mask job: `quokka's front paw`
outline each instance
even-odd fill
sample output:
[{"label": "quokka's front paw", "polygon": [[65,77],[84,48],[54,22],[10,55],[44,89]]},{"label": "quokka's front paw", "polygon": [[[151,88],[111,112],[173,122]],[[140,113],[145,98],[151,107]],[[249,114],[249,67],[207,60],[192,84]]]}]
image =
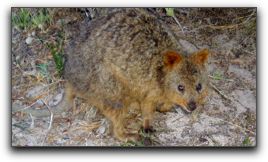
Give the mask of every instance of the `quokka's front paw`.
[{"label": "quokka's front paw", "polygon": [[152,127],[154,126],[148,126],[150,127],[145,127],[141,128],[143,129],[143,132],[148,133],[153,133],[157,131]]}]

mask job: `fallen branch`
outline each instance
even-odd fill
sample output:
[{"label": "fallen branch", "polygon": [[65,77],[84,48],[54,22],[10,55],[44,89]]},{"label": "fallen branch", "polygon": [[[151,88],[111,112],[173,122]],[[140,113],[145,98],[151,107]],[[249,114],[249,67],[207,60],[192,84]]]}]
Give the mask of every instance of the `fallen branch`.
[{"label": "fallen branch", "polygon": [[183,34],[184,34],[184,31],[182,26],[178,20],[175,16],[172,16],[173,18],[180,28]]},{"label": "fallen branch", "polygon": [[45,105],[48,110],[50,114],[50,121],[49,125],[48,130],[50,130],[53,122],[53,117],[54,115],[50,108],[45,101],[41,100]]},{"label": "fallen branch", "polygon": [[49,126],[47,130],[43,141],[42,144],[42,146],[47,138],[47,136],[49,132],[51,129],[53,121],[53,117],[54,115],[50,108],[44,100],[40,100],[43,102],[50,113],[50,119]]},{"label": "fallen branch", "polygon": [[[216,80],[221,80],[221,79],[218,79],[217,77],[210,75],[207,76],[210,78]],[[223,80],[231,82],[235,81],[232,79],[228,79],[222,78],[222,81]]]},{"label": "fallen branch", "polygon": [[229,101],[233,101],[231,99],[222,92],[214,85],[212,83],[208,84],[219,94],[225,99]]},{"label": "fallen branch", "polygon": [[184,35],[183,27],[182,26],[178,20],[175,16],[174,12],[174,8],[165,8],[166,12],[167,15],[172,17],[178,25],[182,31]]},{"label": "fallen branch", "polygon": [[20,107],[16,105],[12,105],[12,113],[20,111],[22,111],[26,110],[30,108],[38,102],[40,100],[37,100],[31,104],[30,105],[23,108]]},{"label": "fallen branch", "polygon": [[30,128],[34,128],[34,120],[35,120],[31,113],[29,113],[31,119],[31,123]]}]

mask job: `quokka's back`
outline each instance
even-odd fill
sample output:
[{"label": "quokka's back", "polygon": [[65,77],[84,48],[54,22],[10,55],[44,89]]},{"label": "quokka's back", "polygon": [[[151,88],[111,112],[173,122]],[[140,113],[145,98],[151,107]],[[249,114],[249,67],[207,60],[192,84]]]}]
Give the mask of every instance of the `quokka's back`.
[{"label": "quokka's back", "polygon": [[170,50],[179,51],[177,42],[166,28],[155,16],[142,9],[124,9],[96,19],[88,24],[85,23],[73,29],[77,31],[80,27],[80,32],[75,35],[71,35],[71,41],[69,46],[66,51],[67,60],[64,73],[65,78],[71,82],[78,91],[84,92],[91,89],[91,94],[93,84],[97,86],[101,84],[107,84],[108,79],[111,84],[113,79],[109,77],[109,73],[116,71],[124,74],[120,74],[122,79],[127,77],[127,82],[134,81],[136,87],[140,86],[137,82],[141,82],[143,87],[145,82],[149,81],[156,78],[156,72],[154,69],[163,65],[163,52]]}]

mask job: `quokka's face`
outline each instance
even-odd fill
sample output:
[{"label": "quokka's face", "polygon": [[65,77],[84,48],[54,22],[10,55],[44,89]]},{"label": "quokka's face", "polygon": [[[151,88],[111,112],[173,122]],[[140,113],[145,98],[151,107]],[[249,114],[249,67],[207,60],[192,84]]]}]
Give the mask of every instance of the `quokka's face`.
[{"label": "quokka's face", "polygon": [[193,54],[188,57],[183,56],[174,52],[167,52],[164,59],[166,75],[165,76],[165,94],[168,99],[176,106],[178,106],[182,108],[188,112],[192,112],[193,111],[203,104],[206,98],[208,92],[207,83],[207,74],[206,65],[208,58],[208,50],[202,50]]}]

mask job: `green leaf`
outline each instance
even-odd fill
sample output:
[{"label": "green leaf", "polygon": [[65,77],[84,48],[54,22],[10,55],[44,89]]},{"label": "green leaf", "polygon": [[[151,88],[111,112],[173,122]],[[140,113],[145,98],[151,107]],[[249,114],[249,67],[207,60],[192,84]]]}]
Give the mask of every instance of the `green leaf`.
[{"label": "green leaf", "polygon": [[56,68],[60,76],[61,75],[62,75],[64,65],[62,64],[64,64],[63,61],[63,55],[61,53],[57,52],[52,52],[53,58],[56,65]]},{"label": "green leaf", "polygon": [[63,39],[61,34],[60,33],[56,43],[48,43],[47,46],[49,48],[54,60],[56,67],[56,69],[59,75],[62,76],[64,68],[64,64],[63,49]]},{"label": "green leaf", "polygon": [[173,17],[174,15],[174,8],[165,8],[167,16],[169,16]]},{"label": "green leaf", "polygon": [[218,71],[216,71],[213,75],[213,79],[218,80],[222,80],[223,78],[222,74]]},{"label": "green leaf", "polygon": [[253,144],[252,143],[249,137],[246,137],[243,142],[244,147],[245,146],[249,146]]},{"label": "green leaf", "polygon": [[37,67],[38,68],[40,69],[40,73],[45,77],[47,77],[49,73],[48,72],[48,64],[44,63],[42,64],[38,64]]}]

